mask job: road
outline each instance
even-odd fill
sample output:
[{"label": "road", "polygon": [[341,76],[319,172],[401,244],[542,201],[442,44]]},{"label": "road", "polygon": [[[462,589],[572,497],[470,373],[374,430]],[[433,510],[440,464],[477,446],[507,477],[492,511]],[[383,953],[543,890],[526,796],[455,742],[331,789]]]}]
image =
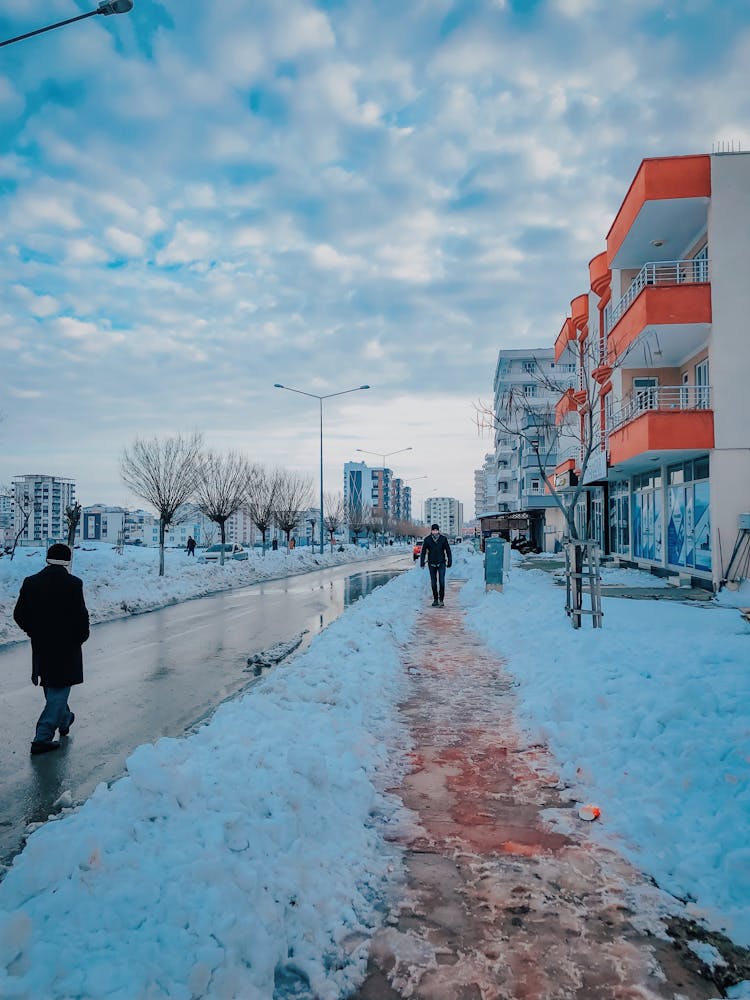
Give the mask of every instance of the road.
[{"label": "road", "polygon": [[43,701],[42,692],[30,683],[30,650],[27,641],[0,649],[0,710],[5,738],[0,745],[0,858],[6,863],[20,849],[27,824],[44,821],[61,807],[54,805],[63,793],[70,793],[75,804],[85,800],[100,782],[109,782],[123,773],[126,758],[136,746],[166,736],[180,736],[215,709],[218,704],[257,683],[253,670],[247,668],[247,658],[304,634],[301,648],[342,613],[344,607],[412,564],[411,558],[400,553],[362,564],[350,564],[258,584],[183,603],[146,614],[94,626],[84,649],[84,684],[72,689],[70,704],[77,718],[63,749],[47,756],[31,757],[28,749]]}]

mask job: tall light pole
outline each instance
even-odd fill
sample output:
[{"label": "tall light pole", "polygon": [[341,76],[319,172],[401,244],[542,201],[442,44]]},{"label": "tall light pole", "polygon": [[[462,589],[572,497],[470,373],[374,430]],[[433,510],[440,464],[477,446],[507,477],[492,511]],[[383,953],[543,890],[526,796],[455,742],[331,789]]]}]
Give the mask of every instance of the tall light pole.
[{"label": "tall light pole", "polygon": [[357,391],[369,389],[371,387],[366,384],[343,391],[321,395],[289,387],[275,382],[274,387],[310,397],[319,400],[320,436],[320,549],[322,556],[324,548],[324,523],[323,500],[323,400]]},{"label": "tall light pole", "polygon": [[0,42],[0,47],[8,45],[63,26],[78,21],[97,15],[103,15],[107,16],[115,14],[128,13],[133,7],[133,0],[111,0],[107,2],[102,1],[96,9],[80,15],[57,22],[53,24]]}]

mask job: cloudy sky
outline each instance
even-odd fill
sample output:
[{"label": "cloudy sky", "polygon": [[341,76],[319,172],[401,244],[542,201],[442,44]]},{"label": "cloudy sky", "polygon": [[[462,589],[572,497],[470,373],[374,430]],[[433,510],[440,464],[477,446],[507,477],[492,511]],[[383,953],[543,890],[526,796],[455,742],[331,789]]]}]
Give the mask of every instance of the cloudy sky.
[{"label": "cloudy sky", "polygon": [[[473,515],[473,471],[491,445],[474,427],[476,400],[489,400],[498,348],[552,346],[572,297],[588,289],[588,260],[604,248],[604,237],[642,157],[711,151],[714,142],[733,141],[750,150],[750,4],[741,0],[401,0],[137,0],[130,15],[92,18],[4,48],[0,54],[0,441],[0,484],[21,473],[42,472],[73,477],[82,502],[135,502],[118,479],[118,454],[136,436],[201,430],[209,444],[318,475],[318,402],[272,388],[275,381],[322,395],[369,382],[372,388],[324,404],[326,489],[341,486],[343,461],[413,447],[388,461],[401,476],[418,477],[413,492],[458,496]],[[2,0],[0,37],[6,38],[94,8],[90,0]]]}]

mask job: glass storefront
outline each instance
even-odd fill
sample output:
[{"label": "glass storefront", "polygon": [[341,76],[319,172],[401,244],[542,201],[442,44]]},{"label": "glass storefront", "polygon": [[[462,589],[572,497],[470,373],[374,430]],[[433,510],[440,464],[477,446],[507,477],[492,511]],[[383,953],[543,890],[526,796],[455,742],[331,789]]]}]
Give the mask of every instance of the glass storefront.
[{"label": "glass storefront", "polygon": [[633,556],[639,558],[662,562],[663,558],[663,495],[661,471],[653,473],[646,473],[633,478],[632,515],[632,534]]},{"label": "glass storefront", "polygon": [[708,480],[709,466],[708,457],[671,466],[667,470],[668,492],[667,561],[669,565],[710,572],[712,565],[710,518],[710,486]]}]

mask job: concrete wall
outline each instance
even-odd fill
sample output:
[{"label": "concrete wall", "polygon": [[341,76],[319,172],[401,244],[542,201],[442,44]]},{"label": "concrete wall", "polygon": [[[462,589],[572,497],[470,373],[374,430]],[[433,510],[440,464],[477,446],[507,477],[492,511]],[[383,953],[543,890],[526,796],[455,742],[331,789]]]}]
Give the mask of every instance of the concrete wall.
[{"label": "concrete wall", "polygon": [[737,514],[750,510],[750,402],[747,386],[750,363],[750,282],[747,277],[750,258],[750,154],[711,155],[711,198],[708,220],[709,257],[711,262],[712,312],[712,332],[710,349],[709,382],[713,389],[715,449],[711,456],[711,488],[713,547],[715,560],[714,581],[720,577],[719,555],[719,534],[726,563],[737,532]]}]

